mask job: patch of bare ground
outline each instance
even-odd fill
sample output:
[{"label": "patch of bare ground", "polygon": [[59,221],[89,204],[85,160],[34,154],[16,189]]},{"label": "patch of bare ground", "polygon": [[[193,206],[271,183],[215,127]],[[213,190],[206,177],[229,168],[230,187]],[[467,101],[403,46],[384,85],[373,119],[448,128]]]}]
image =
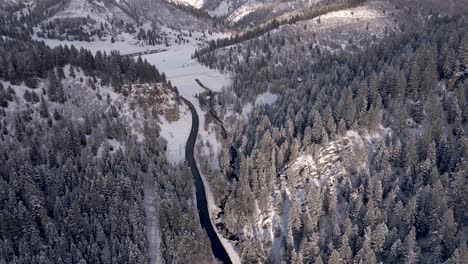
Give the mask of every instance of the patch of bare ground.
[{"label": "patch of bare ground", "polygon": [[179,109],[180,101],[172,90],[162,84],[132,84],[131,87],[131,95],[137,102],[140,105],[144,108],[159,116],[163,116],[170,122],[174,122],[180,120],[180,111]]}]

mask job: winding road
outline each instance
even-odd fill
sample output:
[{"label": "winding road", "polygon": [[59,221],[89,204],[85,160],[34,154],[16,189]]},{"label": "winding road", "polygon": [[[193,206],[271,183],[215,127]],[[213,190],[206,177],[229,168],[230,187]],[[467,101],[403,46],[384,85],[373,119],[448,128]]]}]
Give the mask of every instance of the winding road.
[{"label": "winding road", "polygon": [[194,157],[194,152],[199,126],[199,118],[196,110],[193,104],[182,96],[179,98],[181,98],[190,109],[192,116],[192,126],[189,137],[186,144],[186,149],[185,156],[187,164],[190,168],[195,184],[196,190],[197,206],[200,222],[203,228],[205,229],[210,240],[213,253],[216,258],[224,263],[232,263],[228,254],[215,231],[210,219],[206,196],[204,185]]}]

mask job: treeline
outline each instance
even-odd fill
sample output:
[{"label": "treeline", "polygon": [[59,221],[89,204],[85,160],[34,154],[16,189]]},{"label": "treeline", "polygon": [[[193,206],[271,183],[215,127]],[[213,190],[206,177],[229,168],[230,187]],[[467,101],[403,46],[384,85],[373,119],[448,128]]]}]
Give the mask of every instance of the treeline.
[{"label": "treeline", "polygon": [[39,26],[40,31],[36,32],[37,36],[41,38],[75,41],[85,41],[89,42],[98,39],[103,39],[108,38],[113,43],[116,41],[115,36],[120,33],[124,32],[136,36],[136,38],[150,45],[160,45],[166,42],[165,36],[158,34],[155,30],[151,29],[145,30],[136,24],[128,23],[121,19],[113,19],[108,22],[102,22],[99,24],[94,20],[90,18],[62,18],[51,21],[42,23]]},{"label": "treeline", "polygon": [[[275,105],[254,108],[248,122],[232,132],[232,142],[239,154],[233,165],[230,159],[230,144],[226,144],[220,164],[226,182],[234,172],[240,180],[230,183],[227,191],[225,186],[214,186],[213,190],[223,190],[219,195],[227,193],[224,211],[226,228],[241,237],[238,248],[245,262],[273,261],[272,245],[279,242],[262,236],[257,224],[274,209],[274,214],[287,215],[288,222],[272,226],[281,246],[280,259],[287,263],[444,263],[463,263],[468,253],[464,236],[468,223],[467,163],[468,81],[462,78],[451,91],[445,86],[454,76],[464,72],[468,64],[468,35],[463,29],[468,27],[468,21],[466,17],[453,19],[434,18],[423,32],[394,35],[358,54],[340,53],[317,58],[311,71],[311,63],[300,53],[289,53],[290,57],[281,64],[265,59],[262,53],[235,68],[238,73],[233,84],[237,95],[243,98],[264,92],[267,87],[282,95]],[[331,174],[312,175],[302,172],[298,175],[286,174],[287,168],[302,155],[317,153],[319,148],[334,140],[344,137],[349,129],[378,138],[372,144],[354,148],[351,153],[340,157],[341,161],[331,162]],[[270,74],[259,74],[258,61],[264,61],[263,66]],[[390,134],[383,134],[382,127],[390,129]],[[336,177],[337,181],[327,181],[330,176]],[[302,76],[302,82],[296,81],[295,76]]]},{"label": "treeline", "polygon": [[325,14],[332,12],[355,7],[363,4],[366,0],[350,0],[333,4],[329,4],[322,6],[316,6],[307,10],[302,11],[300,14],[295,15],[291,18],[279,20],[275,18],[270,22],[265,25],[258,26],[245,32],[228,38],[224,38],[210,41],[206,47],[196,50],[193,56],[195,58],[199,58],[217,49],[241,43],[261,36],[283,25],[292,24],[304,20],[310,20]]},{"label": "treeline", "polygon": [[122,56],[117,52],[108,53],[99,51],[94,55],[88,50],[81,48],[79,50],[73,46],[69,47],[67,45],[51,48],[40,42],[29,42],[7,39],[0,39],[0,78],[15,84],[23,82],[29,87],[34,88],[37,86],[38,79],[48,77],[48,72],[57,67],[62,68],[68,64],[83,69],[86,74],[97,77],[102,79],[104,85],[110,83],[116,91],[121,92],[124,84],[135,82],[165,82],[165,78],[164,74],[160,74],[156,68],[140,58],[135,61],[133,58]]}]

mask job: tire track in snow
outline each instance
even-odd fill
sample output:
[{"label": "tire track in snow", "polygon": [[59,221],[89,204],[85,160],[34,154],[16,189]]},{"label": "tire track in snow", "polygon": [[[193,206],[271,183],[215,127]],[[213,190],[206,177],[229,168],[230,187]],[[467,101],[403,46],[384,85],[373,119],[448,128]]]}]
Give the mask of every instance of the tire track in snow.
[{"label": "tire track in snow", "polygon": [[161,238],[161,234],[157,217],[155,203],[153,187],[153,182],[148,174],[144,174],[143,177],[144,204],[145,216],[145,223],[147,232],[149,263],[154,264],[162,264],[161,258],[162,258],[160,250]]}]

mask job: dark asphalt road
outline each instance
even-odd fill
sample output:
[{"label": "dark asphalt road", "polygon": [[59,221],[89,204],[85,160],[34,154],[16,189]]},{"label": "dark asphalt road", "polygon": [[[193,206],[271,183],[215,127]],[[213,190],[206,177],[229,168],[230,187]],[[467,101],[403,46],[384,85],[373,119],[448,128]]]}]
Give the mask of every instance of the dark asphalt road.
[{"label": "dark asphalt road", "polygon": [[185,156],[187,164],[190,167],[192,175],[194,179],[196,190],[197,206],[200,222],[202,226],[206,231],[211,243],[213,253],[215,257],[224,263],[232,263],[225,249],[217,235],[210,220],[206,196],[205,190],[194,156],[194,150],[199,128],[199,118],[196,110],[192,103],[185,98],[181,97],[181,99],[189,106],[192,116],[192,128],[186,144],[186,149]]}]

